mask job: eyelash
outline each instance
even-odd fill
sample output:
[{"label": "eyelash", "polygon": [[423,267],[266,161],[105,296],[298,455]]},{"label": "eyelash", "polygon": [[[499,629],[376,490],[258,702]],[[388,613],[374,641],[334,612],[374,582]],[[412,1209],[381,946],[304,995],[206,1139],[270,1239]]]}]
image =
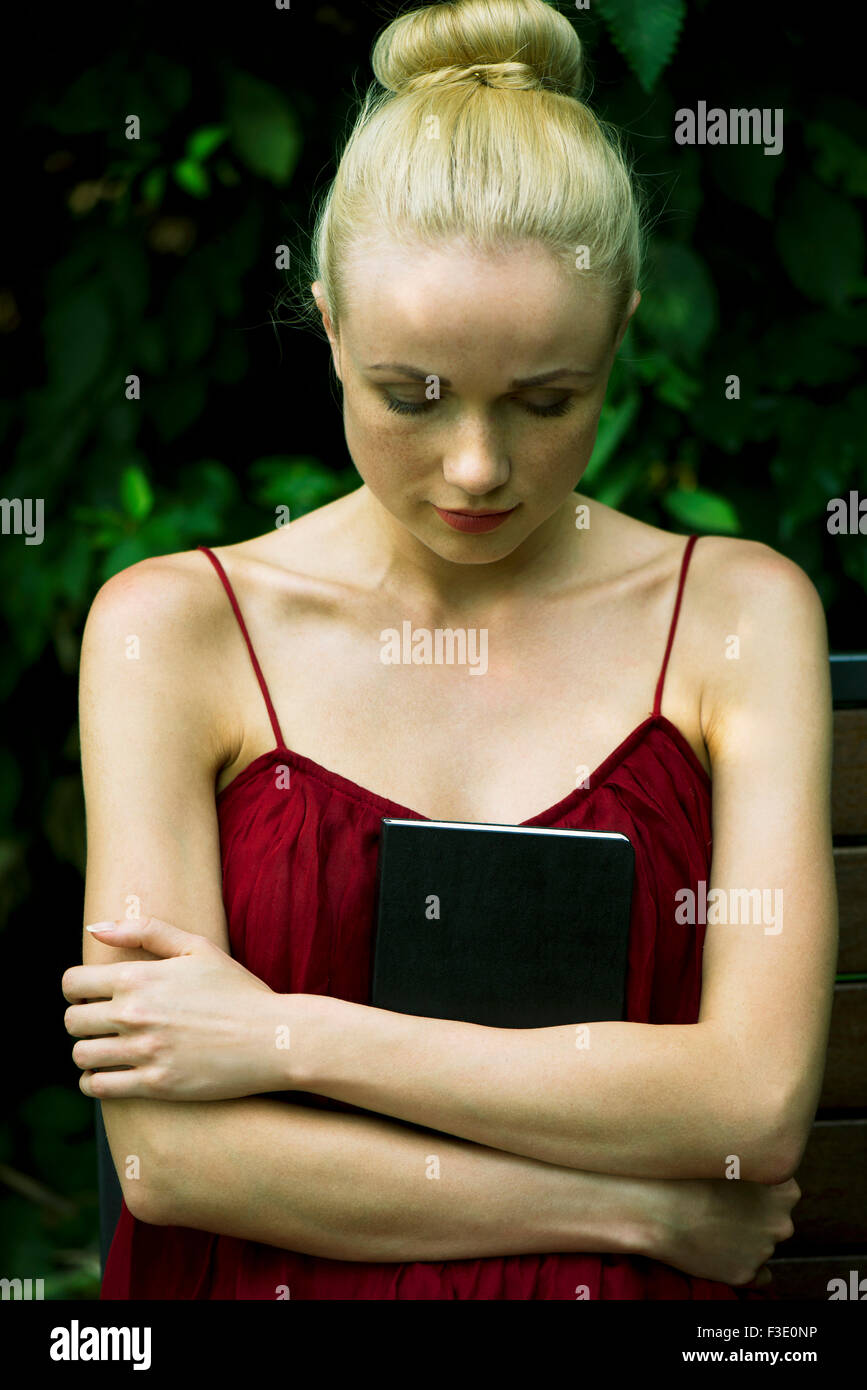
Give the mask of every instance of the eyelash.
[{"label": "eyelash", "polygon": [[[533,415],[543,417],[551,417],[563,415],[570,409],[574,398],[570,395],[547,407],[534,406],[527,402],[519,403],[521,408]],[[407,415],[418,415],[427,410],[428,404],[404,402],[387,395],[385,399],[386,408],[395,413]]]}]

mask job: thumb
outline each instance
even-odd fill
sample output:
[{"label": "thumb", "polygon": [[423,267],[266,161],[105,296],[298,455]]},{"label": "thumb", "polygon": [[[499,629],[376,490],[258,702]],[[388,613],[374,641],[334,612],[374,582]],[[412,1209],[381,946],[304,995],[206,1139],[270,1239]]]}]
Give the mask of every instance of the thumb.
[{"label": "thumb", "polygon": [[140,947],[159,957],[163,958],[192,954],[201,940],[196,935],[155,917],[143,919],[125,919],[111,923],[97,923],[84,928],[107,944],[127,948]]}]

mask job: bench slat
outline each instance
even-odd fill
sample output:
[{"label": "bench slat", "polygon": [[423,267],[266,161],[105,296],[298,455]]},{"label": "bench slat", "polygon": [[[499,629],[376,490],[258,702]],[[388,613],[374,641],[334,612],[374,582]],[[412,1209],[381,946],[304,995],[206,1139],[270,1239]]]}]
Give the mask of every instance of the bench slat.
[{"label": "bench slat", "polygon": [[867,972],[867,845],[834,848],[834,860],[839,908],[839,955],[837,969],[838,973]]},{"label": "bench slat", "polygon": [[[768,1265],[774,1279],[769,1289],[779,1299],[824,1302],[829,1300],[828,1285],[832,1279],[842,1279],[848,1292],[850,1288],[850,1272],[854,1270],[859,1281],[867,1278],[867,1251],[850,1255],[824,1256],[771,1260]],[[867,1287],[858,1295],[862,1299],[867,1298]]]},{"label": "bench slat", "polygon": [[832,1254],[839,1249],[867,1247],[867,1119],[860,1118],[848,1120],[815,1121],[796,1179],[803,1194],[793,1211],[795,1233],[791,1240],[778,1247],[781,1258],[792,1258],[805,1254]]},{"label": "bench slat", "polygon": [[867,709],[839,709],[834,712],[832,791],[832,830],[835,835],[858,836],[867,834]]},{"label": "bench slat", "polygon": [[835,985],[828,1049],[823,1083],[819,1103],[819,1110],[867,1110],[867,983],[849,983]]}]

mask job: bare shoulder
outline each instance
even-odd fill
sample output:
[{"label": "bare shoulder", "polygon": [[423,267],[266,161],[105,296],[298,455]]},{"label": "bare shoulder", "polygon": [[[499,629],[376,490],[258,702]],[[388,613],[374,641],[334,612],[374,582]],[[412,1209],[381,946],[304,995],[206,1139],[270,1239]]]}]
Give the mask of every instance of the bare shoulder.
[{"label": "bare shoulder", "polygon": [[[773,655],[785,670],[804,659],[827,660],[827,635],[823,602],[808,574],[794,562],[762,542],[710,535],[698,538],[692,553],[678,625],[678,649],[688,649],[688,669],[711,676],[732,675],[731,659],[719,661],[739,647],[741,659],[753,658],[767,664]],[[667,595],[678,574],[689,539],[595,504],[602,540],[600,569],[638,577],[639,582],[655,586]]]},{"label": "bare shoulder", "polygon": [[136,687],[186,722],[222,758],[231,743],[223,715],[217,655],[235,621],[224,590],[206,554],[193,550],[146,558],[116,573],[101,585],[92,602],[85,625],[81,656],[82,700],[90,698],[97,682],[136,672]]},{"label": "bare shoulder", "polygon": [[[790,559],[761,542],[738,538],[699,535],[693,548],[687,579],[688,596],[683,616],[688,623],[690,614],[695,614],[700,625],[731,619],[733,612],[756,623],[773,614],[781,603],[796,618],[801,611],[819,613],[822,607],[818,592],[806,572]],[[593,502],[594,515],[602,522],[600,570],[643,572],[664,584],[680,569],[688,539]]]},{"label": "bare shoulder", "polygon": [[740,646],[752,647],[754,655],[768,662],[771,652],[786,649],[796,661],[799,654],[827,658],[827,635],[823,603],[814,582],[800,565],[760,541],[711,536],[698,538],[690,565],[691,600],[698,620],[712,641],[718,640],[721,633],[740,640]]},{"label": "bare shoulder", "polygon": [[827,629],[824,606],[814,583],[801,566],[762,542],[724,537],[703,537],[696,543],[690,567],[691,601],[690,638],[702,652],[698,662],[703,675],[702,720],[709,749],[720,742],[724,730],[738,718],[746,720],[774,711],[781,721],[806,721],[827,727],[830,717],[830,682]]},{"label": "bare shoulder", "polygon": [[822,606],[818,591],[806,571],[794,561],[764,543],[746,539],[704,535],[697,540],[692,564],[706,581],[708,602],[716,597],[724,606],[739,598],[754,614],[760,612],[763,605],[776,606],[782,599],[787,607],[803,605],[809,608]]},{"label": "bare shoulder", "polygon": [[203,552],[191,550],[150,557],[117,572],[102,584],[94,598],[90,614],[129,611],[133,613],[162,615],[171,625],[189,613],[191,629],[195,624],[196,610],[210,605],[215,611],[219,605],[214,602],[213,567]]},{"label": "bare shoulder", "polygon": [[187,551],[146,558],[118,572],[102,584],[92,601],[85,628],[85,648],[91,651],[103,641],[113,642],[117,638],[158,640],[160,653],[177,657],[181,676],[189,663],[213,649],[215,634],[229,629],[232,615],[225,592],[204,552]]}]

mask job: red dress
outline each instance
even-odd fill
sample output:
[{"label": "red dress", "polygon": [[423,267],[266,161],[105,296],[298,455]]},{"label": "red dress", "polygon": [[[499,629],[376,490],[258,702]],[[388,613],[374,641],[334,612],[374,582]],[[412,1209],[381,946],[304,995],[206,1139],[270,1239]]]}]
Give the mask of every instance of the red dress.
[{"label": "red dress", "polygon": [[[277,747],[255,759],[217,797],[224,897],[232,955],[278,993],[322,993],[357,1003],[369,1004],[369,978],[380,817],[423,818],[417,812],[368,790],[287,748],[231,585],[216,555],[201,545],[222,580],[244,636],[273,727]],[[574,1300],[585,1285],[591,1299],[708,1300],[769,1297],[685,1274],[646,1257],[558,1252],[428,1262],[378,1263],[345,1261],[286,1251],[265,1244],[185,1228],[148,1225],[132,1217],[124,1202],[104,1272],[102,1299],[275,1299],[277,1286],[288,1286],[291,1300]],[[587,782],[523,825],[618,831],[628,835],[636,853],[627,985],[627,1020],[655,1024],[691,1024],[698,1019],[704,929],[675,924],[675,891],[711,878],[711,782],[685,737],[659,710],[690,555],[697,536],[690,536],[685,546],[671,624],[651,712],[598,767]],[[354,1106],[291,1092],[292,1102],[360,1113]],[[290,769],[291,794],[275,783],[279,766]]]}]

